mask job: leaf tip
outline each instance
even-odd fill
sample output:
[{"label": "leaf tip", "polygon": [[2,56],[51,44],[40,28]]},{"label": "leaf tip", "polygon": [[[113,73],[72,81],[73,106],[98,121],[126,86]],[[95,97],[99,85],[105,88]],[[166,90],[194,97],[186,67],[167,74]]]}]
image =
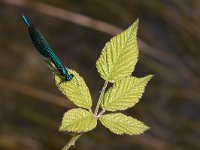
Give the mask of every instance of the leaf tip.
[{"label": "leaf tip", "polygon": [[139,18],[137,18],[135,22],[138,26],[139,23]]},{"label": "leaf tip", "polygon": [[155,75],[151,74],[147,76],[149,79],[150,81],[154,76]]},{"label": "leaf tip", "polygon": [[137,33],[137,31],[139,27],[139,18],[137,18],[135,22],[132,24],[132,28],[136,28],[135,30]]},{"label": "leaf tip", "polygon": [[143,78],[147,85],[147,83],[155,76],[151,74],[149,75],[148,75],[144,77]]},{"label": "leaf tip", "polygon": [[150,127],[144,124],[144,129],[143,127],[144,131],[144,132],[150,129]]}]

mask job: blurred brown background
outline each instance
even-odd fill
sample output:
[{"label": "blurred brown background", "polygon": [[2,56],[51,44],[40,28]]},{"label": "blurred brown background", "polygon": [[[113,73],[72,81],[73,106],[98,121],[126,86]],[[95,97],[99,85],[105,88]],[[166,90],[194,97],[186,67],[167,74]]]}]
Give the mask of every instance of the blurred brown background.
[{"label": "blurred brown background", "polygon": [[156,150],[200,150],[200,144],[200,66],[200,0],[154,0],[150,1],[144,0],[69,0],[0,0],[0,96],[0,150],[54,150],[61,149],[70,138],[70,134],[66,133],[61,133],[57,131],[61,121],[63,113],[75,106],[59,92],[55,85],[51,74],[44,62],[34,48],[31,42],[24,24],[21,18],[21,14],[26,14],[38,26],[49,42],[64,65],[73,69],[80,73],[84,78],[90,89],[95,104],[103,84],[103,82],[96,70],[95,63],[106,41],[133,23],[138,17],[140,20],[139,29],[138,33],[140,50],[139,61],[133,74],[134,76],[141,77],[150,74],[155,74],[154,78],[149,84],[143,97],[140,102],[132,108],[125,111],[126,114],[135,117],[152,128],[141,136],[119,136],[111,133],[99,123],[97,129],[83,135],[78,141],[74,149],[81,150]]}]

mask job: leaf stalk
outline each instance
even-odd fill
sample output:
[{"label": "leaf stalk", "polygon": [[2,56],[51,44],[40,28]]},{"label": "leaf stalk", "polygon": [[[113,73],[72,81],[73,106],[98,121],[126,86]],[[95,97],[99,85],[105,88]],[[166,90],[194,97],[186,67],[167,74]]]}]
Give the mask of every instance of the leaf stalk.
[{"label": "leaf stalk", "polygon": [[95,110],[94,115],[97,116],[99,109],[99,107],[101,103],[103,97],[107,86],[108,85],[108,81],[106,80],[104,83],[104,84],[99,97]]}]

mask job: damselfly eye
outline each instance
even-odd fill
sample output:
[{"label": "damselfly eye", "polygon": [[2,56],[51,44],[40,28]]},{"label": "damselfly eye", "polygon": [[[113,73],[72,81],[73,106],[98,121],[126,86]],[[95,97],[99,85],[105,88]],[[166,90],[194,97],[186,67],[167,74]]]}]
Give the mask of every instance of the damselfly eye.
[{"label": "damselfly eye", "polygon": [[73,79],[74,75],[72,74],[71,74],[67,76],[66,80],[69,81]]}]

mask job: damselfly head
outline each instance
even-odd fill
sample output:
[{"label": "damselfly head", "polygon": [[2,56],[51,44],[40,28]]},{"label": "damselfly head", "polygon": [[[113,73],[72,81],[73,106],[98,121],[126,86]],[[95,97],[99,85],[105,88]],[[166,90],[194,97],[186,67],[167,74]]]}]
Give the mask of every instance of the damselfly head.
[{"label": "damselfly head", "polygon": [[74,75],[72,74],[70,74],[65,77],[67,81],[69,81],[73,79]]},{"label": "damselfly head", "polygon": [[65,67],[61,68],[60,67],[59,72],[60,72],[62,76],[64,76],[67,81],[73,80],[72,79],[74,75],[72,74],[68,74],[68,72]]}]

